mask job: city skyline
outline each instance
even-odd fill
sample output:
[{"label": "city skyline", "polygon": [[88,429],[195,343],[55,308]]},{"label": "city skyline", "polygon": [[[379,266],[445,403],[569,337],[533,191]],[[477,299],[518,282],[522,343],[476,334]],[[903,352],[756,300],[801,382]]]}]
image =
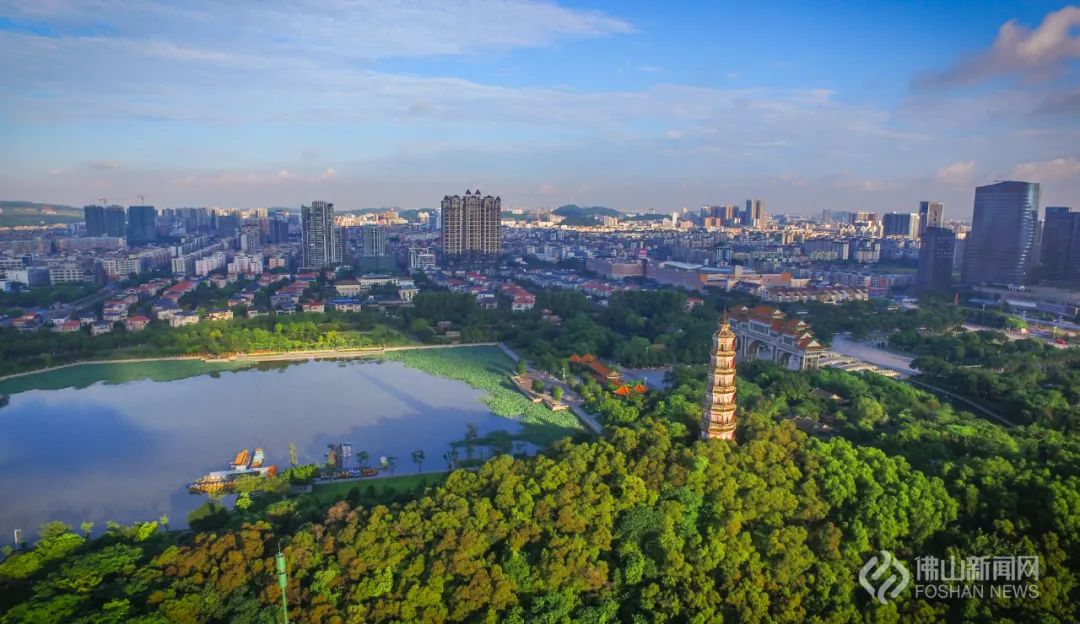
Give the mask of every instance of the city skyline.
[{"label": "city skyline", "polygon": [[7,198],[84,205],[106,196],[110,203],[134,204],[141,193],[155,206],[207,205],[238,208],[298,205],[312,197],[333,197],[341,210],[382,206],[429,209],[446,188],[499,188],[508,208],[600,204],[626,211],[669,211],[760,196],[773,213],[814,214],[823,208],[910,213],[927,196],[944,202],[951,219],[971,216],[973,187],[1008,178],[1042,183],[1044,205],[1075,205],[1080,186],[1077,73],[1079,8],[1044,2],[964,8],[945,3],[909,8],[878,4],[799,11],[786,2],[732,13],[720,7],[528,2],[449,4],[432,0],[409,6],[312,2],[302,7],[283,5],[175,8],[136,2],[121,10],[89,3],[0,3],[0,57],[11,70],[2,80],[9,94],[0,108],[0,130],[6,145],[0,182]]}]

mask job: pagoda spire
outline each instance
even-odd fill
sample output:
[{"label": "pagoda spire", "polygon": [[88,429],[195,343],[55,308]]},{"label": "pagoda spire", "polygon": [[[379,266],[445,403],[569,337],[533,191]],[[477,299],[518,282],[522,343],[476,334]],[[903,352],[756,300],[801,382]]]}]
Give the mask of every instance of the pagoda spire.
[{"label": "pagoda spire", "polygon": [[701,439],[715,439],[734,440],[736,427],[736,387],[735,376],[736,336],[730,326],[725,309],[722,323],[713,337],[706,395],[701,423]]}]

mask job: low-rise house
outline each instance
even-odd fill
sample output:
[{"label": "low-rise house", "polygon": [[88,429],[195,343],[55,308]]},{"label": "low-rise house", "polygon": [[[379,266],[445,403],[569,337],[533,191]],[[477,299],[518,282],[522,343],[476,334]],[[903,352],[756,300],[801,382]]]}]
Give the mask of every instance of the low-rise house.
[{"label": "low-rise house", "polygon": [[358,281],[349,279],[335,281],[334,287],[338,295],[342,297],[356,297],[364,290]]},{"label": "low-rise house", "polygon": [[261,309],[248,309],[245,314],[247,318],[255,318],[269,315],[269,311]]},{"label": "low-rise house", "polygon": [[135,315],[124,320],[125,328],[127,331],[132,332],[141,331],[147,327],[151,321],[148,317],[141,315]]},{"label": "low-rise house", "polygon": [[52,331],[59,333],[73,333],[77,332],[81,329],[81,325],[78,320],[70,319],[54,325]]},{"label": "low-rise house", "polygon": [[316,301],[314,302],[306,302],[302,304],[302,308],[303,312],[308,313],[325,313],[325,304],[322,302]]},{"label": "low-rise house", "polygon": [[90,327],[91,336],[97,336],[111,332],[113,328],[113,323],[108,321],[100,321],[93,323]]},{"label": "low-rise house", "polygon": [[341,298],[332,300],[329,302],[335,311],[340,312],[349,312],[351,313],[360,312],[362,307],[360,301],[349,298]]},{"label": "low-rise house", "polygon": [[179,312],[179,307],[177,303],[171,300],[162,298],[151,304],[151,315],[158,320],[170,320],[173,316]]},{"label": "low-rise house", "polygon": [[11,321],[11,326],[21,332],[26,333],[36,331],[42,326],[43,322],[40,315],[32,314],[26,314]]},{"label": "low-rise house", "polygon": [[179,327],[187,325],[197,324],[200,319],[197,312],[193,311],[178,311],[168,319],[171,327]]},{"label": "low-rise house", "polygon": [[228,309],[215,309],[208,312],[207,316],[208,320],[217,321],[229,320],[233,319],[233,312]]},{"label": "low-rise house", "polygon": [[398,298],[403,301],[411,302],[419,290],[411,280],[407,281],[403,280],[398,283]]}]

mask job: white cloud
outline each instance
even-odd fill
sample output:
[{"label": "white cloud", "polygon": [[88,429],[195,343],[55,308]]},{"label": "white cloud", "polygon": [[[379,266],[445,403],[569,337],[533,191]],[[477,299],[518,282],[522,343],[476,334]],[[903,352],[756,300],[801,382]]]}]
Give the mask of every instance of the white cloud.
[{"label": "white cloud", "polygon": [[1021,73],[1028,78],[1045,78],[1053,74],[1064,61],[1080,58],[1080,34],[1072,34],[1080,24],[1080,7],[1068,6],[1046,15],[1039,27],[1032,30],[1011,20],[1002,25],[990,49],[961,59],[943,71],[925,74],[917,79],[917,83],[926,86],[944,86],[975,83],[999,75]]},{"label": "white cloud", "polygon": [[1075,181],[1080,180],[1080,159],[1073,157],[1063,157],[1049,160],[1024,163],[1016,165],[1009,174],[1011,178],[1028,181],[1046,183],[1044,182],[1063,181],[1070,180]]},{"label": "white cloud", "polygon": [[961,185],[970,185],[977,172],[976,161],[958,161],[943,167],[937,171],[936,175],[937,179],[948,184]]},{"label": "white cloud", "polygon": [[145,46],[144,52],[184,59],[226,60],[241,52],[252,61],[261,56],[281,57],[318,55],[326,57],[376,60],[387,58],[469,54],[492,50],[546,46],[563,39],[601,37],[634,32],[634,27],[626,21],[597,11],[579,10],[543,0],[412,0],[408,2],[325,0],[266,0],[258,2],[194,2],[181,9],[148,0],[137,0],[117,5],[108,2],[54,1],[49,3],[0,1],[0,13],[11,16],[48,20],[58,33],[108,29],[109,38],[98,38],[104,44],[117,40],[133,41]]}]

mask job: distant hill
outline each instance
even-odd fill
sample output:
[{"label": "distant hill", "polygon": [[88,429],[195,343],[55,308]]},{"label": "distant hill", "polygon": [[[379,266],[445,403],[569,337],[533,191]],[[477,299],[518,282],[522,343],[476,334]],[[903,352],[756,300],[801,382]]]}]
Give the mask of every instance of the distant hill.
[{"label": "distant hill", "polygon": [[614,209],[598,206],[584,207],[573,204],[560,206],[553,211],[556,214],[564,217],[563,224],[568,225],[579,225],[584,226],[599,224],[601,217],[613,217],[620,218],[625,215]]},{"label": "distant hill", "polygon": [[40,203],[24,201],[12,201],[0,201],[0,226],[17,226],[62,224],[83,221],[83,210],[76,207],[58,204]]}]

